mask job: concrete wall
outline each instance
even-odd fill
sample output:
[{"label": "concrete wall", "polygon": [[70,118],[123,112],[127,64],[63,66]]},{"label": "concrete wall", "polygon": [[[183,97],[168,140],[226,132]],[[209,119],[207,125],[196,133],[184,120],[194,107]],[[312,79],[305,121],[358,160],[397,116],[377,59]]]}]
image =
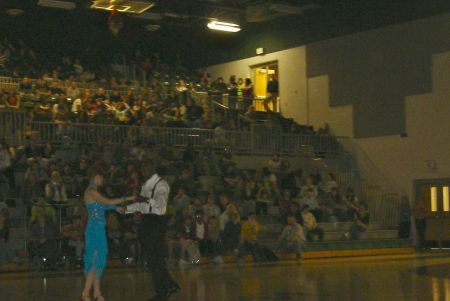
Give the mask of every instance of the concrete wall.
[{"label": "concrete wall", "polygon": [[[324,41],[309,45],[290,49],[259,57],[255,57],[214,66],[209,69],[213,76],[250,76],[250,65],[279,60],[280,92],[282,100],[282,113],[300,123],[307,123],[319,127],[328,122],[335,134],[357,138],[355,142],[370,163],[382,172],[387,182],[395,183],[401,192],[412,195],[413,179],[450,178],[450,13],[434,17]],[[404,132],[408,137],[400,137]]]},{"label": "concrete wall", "polygon": [[[406,132],[408,136],[403,138],[399,136],[378,137],[355,140],[373,162],[377,166],[390,178],[396,182],[404,193],[413,195],[413,180],[418,179],[449,178],[450,174],[450,52],[433,55],[432,60],[432,83],[433,89],[431,93],[420,94],[406,97],[405,102]],[[436,165],[436,169],[431,168],[432,163]]]},{"label": "concrete wall", "polygon": [[231,74],[244,78],[248,77],[252,78],[251,73],[251,66],[277,61],[279,70],[280,108],[283,115],[289,118],[294,118],[298,123],[307,124],[307,110],[306,71],[306,58],[305,47],[302,46],[251,58],[234,61],[227,63],[208,67],[208,70],[214,79],[221,75],[226,81]]}]

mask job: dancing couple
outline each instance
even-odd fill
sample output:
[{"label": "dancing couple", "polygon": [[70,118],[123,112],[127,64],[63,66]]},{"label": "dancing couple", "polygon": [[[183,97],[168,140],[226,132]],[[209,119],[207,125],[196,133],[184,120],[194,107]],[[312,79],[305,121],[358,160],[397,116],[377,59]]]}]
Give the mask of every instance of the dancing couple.
[{"label": "dancing couple", "polygon": [[[90,183],[84,194],[84,198],[89,217],[86,229],[84,263],[85,286],[81,296],[81,301],[91,301],[90,294],[93,287],[95,301],[105,301],[101,291],[100,283],[106,263],[108,251],[105,224],[105,211],[114,210],[120,213],[128,213],[141,212],[143,216],[143,222],[139,231],[139,238],[143,249],[143,253],[152,273],[152,283],[156,295],[148,301],[167,301],[172,295],[177,293],[180,288],[168,272],[165,261],[166,251],[166,238],[167,224],[166,211],[170,188],[167,182],[156,173],[152,162],[148,162],[143,168],[143,173],[148,179],[143,186],[139,197],[128,197],[112,199],[104,197],[97,188],[103,184],[104,178],[102,170],[95,166],[90,173]],[[125,206],[129,201],[137,201],[132,204]]]}]

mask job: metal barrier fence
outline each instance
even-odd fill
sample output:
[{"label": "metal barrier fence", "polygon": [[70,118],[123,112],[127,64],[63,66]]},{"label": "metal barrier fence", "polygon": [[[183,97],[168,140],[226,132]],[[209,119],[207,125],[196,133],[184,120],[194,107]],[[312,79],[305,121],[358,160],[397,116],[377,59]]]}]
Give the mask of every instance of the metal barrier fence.
[{"label": "metal barrier fence", "polygon": [[13,110],[0,110],[0,138],[14,145],[19,145],[23,143],[24,139],[24,132],[25,128],[26,116],[25,112],[21,111]]},{"label": "metal barrier fence", "polygon": [[283,134],[280,128],[268,128],[257,125],[252,126],[251,131],[228,131],[220,129],[211,130],[207,129],[158,127],[115,125],[62,123],[42,122],[32,122],[31,127],[34,138],[39,142],[51,142],[60,143],[67,141],[78,143],[96,143],[115,144],[130,143],[138,141],[145,143],[152,143],[158,145],[165,145],[184,146],[190,144],[194,146],[201,146],[206,144],[219,147],[230,146],[238,150],[250,153],[264,153],[268,154],[285,152],[286,153],[300,153],[305,154],[305,149],[311,157],[315,154],[338,154],[340,150],[338,138],[330,136],[322,136]]},{"label": "metal barrier fence", "polygon": [[8,77],[0,77],[0,89],[15,89],[15,90],[19,89],[20,86],[18,80]]}]

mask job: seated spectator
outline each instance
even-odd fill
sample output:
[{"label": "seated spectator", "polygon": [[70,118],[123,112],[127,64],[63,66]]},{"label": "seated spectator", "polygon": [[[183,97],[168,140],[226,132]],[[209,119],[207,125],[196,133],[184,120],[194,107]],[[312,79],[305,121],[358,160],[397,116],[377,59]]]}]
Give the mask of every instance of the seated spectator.
[{"label": "seated spectator", "polygon": [[[342,197],[338,188],[332,188],[329,195],[328,205],[327,208],[334,211],[334,213],[329,215],[334,215],[334,216],[337,220],[338,221],[343,222],[347,222],[353,220],[353,212],[349,207],[347,203]],[[334,209],[331,208],[334,207]]]},{"label": "seated spectator", "polygon": [[220,227],[222,232],[221,237],[224,251],[232,250],[236,252],[239,245],[241,228],[240,221],[240,216],[238,211],[235,205],[230,203],[227,206],[225,210],[220,217]]},{"label": "seated spectator", "polygon": [[242,208],[243,206],[244,211],[247,215],[251,212],[256,212],[256,187],[255,182],[252,177],[248,171],[244,171],[242,175],[242,181],[243,179],[242,188],[242,195],[241,197],[243,201]]},{"label": "seated spectator", "polygon": [[280,155],[278,154],[274,154],[267,164],[267,168],[269,169],[270,173],[274,174],[274,175],[278,176],[280,172],[281,166],[282,160],[281,162]]},{"label": "seated spectator", "polygon": [[179,187],[176,194],[173,199],[173,202],[172,202],[176,209],[178,211],[187,206],[190,205],[191,201],[191,198],[187,195],[185,190],[184,187]]},{"label": "seated spectator", "polygon": [[77,86],[76,82],[74,81],[72,81],[69,87],[66,88],[66,92],[67,98],[72,99],[70,100],[75,100],[80,98],[81,94],[80,90]]},{"label": "seated spectator", "polygon": [[200,263],[200,253],[196,239],[196,233],[194,224],[192,218],[188,217],[183,220],[179,233],[179,238],[181,249],[179,265],[192,264],[196,264]]},{"label": "seated spectator", "polygon": [[319,228],[316,220],[314,216],[310,211],[308,205],[304,206],[302,211],[301,214],[303,222],[303,228],[306,233],[306,237],[308,241],[312,242],[317,240],[315,239],[316,237],[318,241],[323,241],[324,233],[323,229]]},{"label": "seated spectator", "polygon": [[67,246],[75,248],[75,255],[77,260],[81,260],[83,255],[84,245],[84,228],[82,220],[80,216],[74,216],[71,223],[64,226],[62,231],[62,235],[63,239],[67,241]]},{"label": "seated spectator", "polygon": [[219,218],[219,217],[221,214],[220,208],[216,205],[215,198],[214,194],[209,194],[207,199],[207,203],[204,205],[203,206],[203,213],[205,217],[206,221],[207,220],[211,217],[214,217]]},{"label": "seated spectator", "polygon": [[291,190],[284,190],[282,195],[278,202],[279,207],[282,214],[285,214],[289,209],[293,201],[292,195],[290,191]]},{"label": "seated spectator", "polygon": [[6,99],[6,104],[7,108],[12,109],[19,109],[21,100],[19,93],[18,95],[15,89],[14,89],[10,91],[8,96]]},{"label": "seated spectator", "polygon": [[252,256],[254,261],[257,261],[258,257],[257,252],[258,247],[257,243],[258,235],[260,230],[260,226],[256,219],[254,214],[250,213],[242,224],[241,233],[241,239],[239,247],[238,260],[242,258],[246,254],[250,253]]},{"label": "seated spectator", "polygon": [[314,178],[310,175],[311,176],[307,176],[305,180],[305,184],[301,187],[300,192],[300,197],[304,198],[306,196],[309,189],[313,189],[314,192],[316,196],[318,195],[319,191],[317,187],[314,183]]},{"label": "seated spectator", "polygon": [[361,233],[365,232],[368,229],[370,220],[370,215],[367,204],[363,202],[360,202],[358,208],[357,213],[356,211],[354,222],[350,228],[350,231],[346,235],[349,239],[354,240],[359,240]]},{"label": "seated spectator", "polygon": [[338,187],[337,181],[336,180],[336,176],[332,173],[328,173],[327,175],[327,179],[323,188],[323,189],[325,193],[330,193],[333,188],[337,189]]},{"label": "seated spectator", "polygon": [[123,256],[123,229],[121,226],[120,222],[116,213],[114,212],[113,212],[108,214],[107,219],[107,223],[106,227],[107,231],[107,235],[109,243],[109,248],[111,253],[122,258]]},{"label": "seated spectator", "polygon": [[302,208],[306,206],[308,206],[311,212],[316,218],[316,220],[321,221],[322,215],[322,211],[319,205],[319,202],[314,191],[315,190],[311,188],[307,190],[307,192],[306,196],[302,199],[301,204]]},{"label": "seated spectator", "polygon": [[278,243],[279,247],[283,252],[288,253],[295,253],[297,258],[300,260],[302,247],[305,241],[305,237],[303,227],[296,222],[295,216],[292,215],[288,217],[288,224],[284,227],[280,237],[279,236]]},{"label": "seated spectator", "polygon": [[221,234],[220,225],[218,218],[214,216],[212,216],[207,219],[208,225],[208,241],[212,248],[211,256],[212,258],[212,262],[216,264],[222,264],[223,260],[221,256],[221,243],[220,239]]},{"label": "seated spectator", "polygon": [[31,82],[29,78],[28,77],[24,77],[20,83],[20,89],[21,93],[26,94],[32,94],[33,92],[33,87]]},{"label": "seated spectator", "polygon": [[140,262],[141,256],[141,250],[142,248],[138,238],[138,233],[141,226],[142,220],[142,214],[139,212],[135,212],[132,217],[132,218],[126,221],[124,227],[124,244],[126,248],[127,252],[127,257],[132,257],[132,261],[136,266]]},{"label": "seated spectator", "polygon": [[34,107],[34,117],[35,121],[49,122],[52,118],[52,109],[46,98],[40,98],[40,100],[38,104]]},{"label": "seated spectator", "polygon": [[57,261],[59,250],[58,245],[56,240],[58,236],[56,224],[50,219],[46,218],[45,214],[41,214],[37,216],[37,223],[32,224],[28,247],[28,252],[31,260],[36,257],[43,261],[46,267],[50,269],[55,269]]},{"label": "seated spectator", "polygon": [[300,209],[300,204],[299,206],[298,202],[292,202],[289,207],[288,211],[283,214],[282,215],[282,222],[285,224],[287,224],[287,220],[289,216],[294,216],[298,224],[303,225],[303,222],[302,213]]},{"label": "seated spectator", "polygon": [[21,263],[21,261],[12,247],[9,243],[9,232],[8,219],[7,215],[4,210],[1,210],[0,213],[0,265],[13,262],[16,263]]},{"label": "seated spectator", "polygon": [[230,203],[229,197],[224,193],[223,193],[219,195],[219,205],[222,213],[224,212]]},{"label": "seated spectator", "polygon": [[76,184],[75,175],[70,164],[66,163],[63,168],[61,176],[63,185],[65,186],[67,195],[68,198],[72,198],[76,196]]},{"label": "seated spectator", "polygon": [[199,211],[203,212],[203,209],[204,203],[202,198],[198,196],[196,196],[192,198],[191,203],[192,210],[194,213]]},{"label": "seated spectator", "polygon": [[31,211],[31,223],[33,223],[37,222],[39,216],[43,216],[46,219],[50,220],[54,223],[56,224],[56,212],[54,208],[47,202],[46,202],[44,197],[42,196],[38,196],[34,205],[32,206]]},{"label": "seated spectator", "polygon": [[46,184],[45,189],[46,197],[48,201],[52,204],[62,204],[67,202],[67,193],[66,188],[58,171],[53,171],[51,175],[51,177],[50,182]]},{"label": "seated spectator", "polygon": [[201,127],[202,123],[202,119],[204,114],[204,109],[200,106],[195,103],[191,98],[188,98],[188,103],[186,109],[186,120],[185,122],[188,127]]},{"label": "seated spectator", "polygon": [[208,239],[208,225],[205,221],[204,216],[202,211],[196,211],[195,216],[195,239],[197,242],[199,247],[200,253],[202,256],[208,255],[212,253],[212,247],[209,240]]},{"label": "seated spectator", "polygon": [[268,191],[264,188],[260,188],[258,192],[257,198],[256,201],[256,214],[259,215],[267,215],[268,213],[268,207],[270,203],[274,203],[270,196]]},{"label": "seated spectator", "polygon": [[11,154],[8,150],[8,147],[6,143],[2,141],[0,141],[0,202],[6,202],[6,201],[10,187],[10,182],[7,176],[8,170],[11,170],[10,169],[12,165],[12,158]]}]

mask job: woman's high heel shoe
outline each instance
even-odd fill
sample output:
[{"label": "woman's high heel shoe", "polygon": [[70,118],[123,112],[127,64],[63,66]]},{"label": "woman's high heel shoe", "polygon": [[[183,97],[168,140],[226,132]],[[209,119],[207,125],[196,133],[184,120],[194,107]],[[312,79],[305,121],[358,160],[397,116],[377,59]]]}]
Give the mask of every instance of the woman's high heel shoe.
[{"label": "woman's high heel shoe", "polygon": [[81,295],[80,300],[83,301],[91,301],[91,299],[89,295]]},{"label": "woman's high heel shoe", "polygon": [[94,301],[105,301],[104,297],[102,295],[98,295],[94,297]]}]

